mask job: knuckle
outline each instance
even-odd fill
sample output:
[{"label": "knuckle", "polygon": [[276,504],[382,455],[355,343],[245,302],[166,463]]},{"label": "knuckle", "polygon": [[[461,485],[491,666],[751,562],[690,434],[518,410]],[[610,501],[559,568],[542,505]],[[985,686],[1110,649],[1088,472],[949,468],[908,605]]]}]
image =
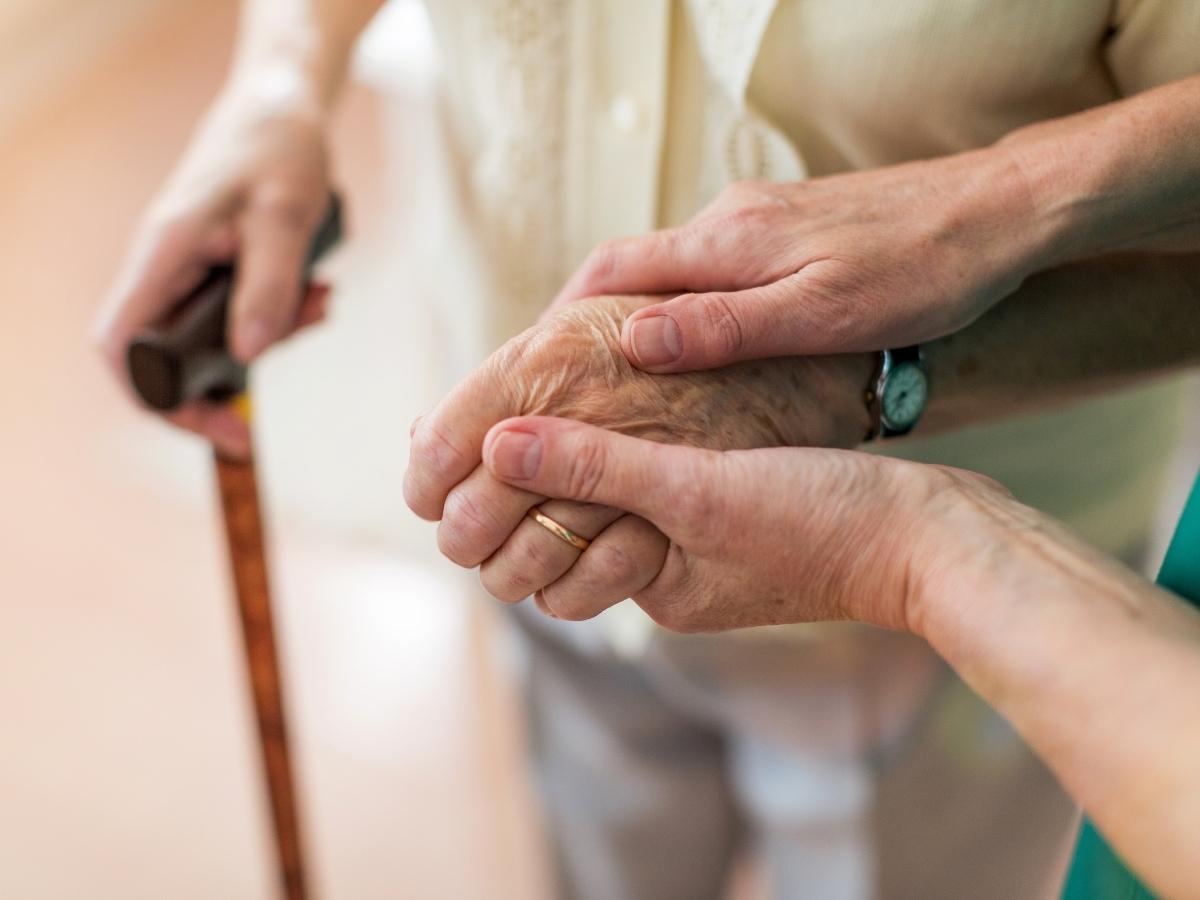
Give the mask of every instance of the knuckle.
[{"label": "knuckle", "polygon": [[552,588],[548,587],[542,590],[542,598],[544,603],[558,619],[568,621],[581,621],[594,617],[595,614],[584,599],[585,593],[577,588]]},{"label": "knuckle", "polygon": [[494,526],[494,519],[464,490],[455,489],[448,495],[444,504],[443,515],[437,531],[437,539],[440,552],[454,562],[465,567],[472,567],[479,564],[487,551],[481,548]]},{"label": "knuckle", "polygon": [[412,459],[420,464],[423,469],[436,475],[442,474],[453,470],[465,459],[465,454],[433,423],[423,419],[412,440],[411,449]]},{"label": "knuckle", "polygon": [[620,587],[632,584],[640,572],[635,555],[618,541],[605,541],[588,548],[593,573],[589,579],[590,584],[597,588],[601,586],[615,586]]},{"label": "knuckle", "polygon": [[722,294],[712,294],[704,296],[701,306],[702,319],[708,339],[707,343],[714,355],[720,358],[727,358],[741,351],[744,344],[744,334],[742,324],[729,298]]},{"label": "knuckle", "polygon": [[442,511],[442,505],[424,473],[416,471],[411,465],[404,477],[403,490],[404,501],[411,511],[423,520],[433,522],[440,520]]},{"label": "knuckle", "polygon": [[581,597],[570,599],[564,609],[562,606],[554,607],[559,618],[567,621],[578,622],[586,621],[595,618],[602,610],[598,609],[592,601]]},{"label": "knuckle", "polygon": [[485,588],[494,597],[508,603],[518,602],[554,579],[558,566],[552,547],[542,535],[531,534],[517,539],[510,548],[505,549],[497,563],[485,566],[481,573]]},{"label": "knuckle", "polygon": [[694,246],[698,227],[691,223],[682,226],[650,232],[640,237],[626,240],[638,242],[627,246],[627,250],[635,250],[634,255],[664,270],[677,267],[679,261]]},{"label": "knuckle", "polygon": [[609,601],[613,594],[612,586],[608,581],[598,582],[593,578],[579,578],[541,588],[541,596],[544,603],[558,619],[569,621],[583,621],[594,618],[610,605]]},{"label": "knuckle", "polygon": [[559,618],[575,621],[593,618],[603,607],[596,602],[600,599],[613,597],[631,590],[640,572],[635,556],[614,541],[592,544],[585,554],[586,566],[577,570],[580,574],[572,577],[570,584],[547,589],[542,593],[547,603]]},{"label": "knuckle", "polygon": [[730,211],[723,219],[721,227],[730,232],[746,237],[746,232],[750,232],[761,224],[765,212],[759,206],[748,203],[743,203]]},{"label": "knuckle", "polygon": [[565,485],[569,498],[585,502],[592,502],[604,477],[606,468],[606,454],[603,444],[593,440],[581,443],[570,457],[567,467]]},{"label": "knuckle", "polygon": [[506,575],[498,573],[494,567],[485,566],[480,569],[480,582],[485,591],[496,600],[508,604],[515,604],[526,598],[532,592],[525,589],[512,578]]},{"label": "knuckle", "polygon": [[603,285],[609,282],[616,274],[619,268],[621,252],[621,244],[615,239],[609,239],[596,246],[588,256],[583,267],[582,289],[587,293],[597,290]]},{"label": "knuckle", "polygon": [[780,205],[777,185],[767,182],[745,180],[732,183],[722,193],[719,200],[720,206],[733,221],[738,221],[740,217],[775,211]]},{"label": "knuckle", "polygon": [[674,237],[671,231],[659,231],[636,236],[608,239],[596,246],[590,254],[583,269],[583,286],[588,294],[597,295],[628,293],[626,289],[635,281],[641,280],[636,273],[643,263],[661,256],[663,251],[668,249]]},{"label": "knuckle", "polygon": [[546,574],[554,571],[557,564],[556,554],[557,544],[550,541],[558,542],[558,538],[543,531],[542,533],[530,532],[528,537],[517,542],[512,555],[516,570],[520,573],[524,573],[531,582],[540,581]]},{"label": "knuckle", "polygon": [[529,595],[529,591],[524,591],[514,585],[511,579],[498,574],[492,569],[486,566],[481,568],[479,576],[481,585],[488,594],[495,599],[506,604],[514,604],[519,602]]},{"label": "knuckle", "polygon": [[312,225],[312,212],[311,205],[306,198],[286,186],[275,185],[261,189],[254,194],[251,207],[253,212],[271,221],[273,225],[295,231],[307,230]]}]

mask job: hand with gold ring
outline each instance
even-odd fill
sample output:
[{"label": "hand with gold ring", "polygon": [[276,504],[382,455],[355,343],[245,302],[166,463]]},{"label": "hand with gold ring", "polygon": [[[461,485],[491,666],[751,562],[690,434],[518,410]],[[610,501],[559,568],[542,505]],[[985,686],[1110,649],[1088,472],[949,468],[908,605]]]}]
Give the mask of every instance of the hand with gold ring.
[{"label": "hand with gold ring", "polygon": [[[482,507],[508,525],[515,517],[517,523],[480,565],[480,578],[485,590],[498,599],[512,604],[532,595],[542,612],[564,618],[588,618],[640,589],[661,566],[666,550],[666,540],[659,531],[641,518],[610,507],[567,500],[551,500],[508,486],[480,467],[462,486],[451,493],[438,540],[453,540],[464,521],[480,527],[483,514],[477,507],[465,508],[475,497],[484,496]],[[529,515],[534,510],[588,544],[585,552]],[[570,606],[556,603],[559,596],[572,599]]]},{"label": "hand with gold ring", "polygon": [[582,554],[526,515],[546,498],[505,485],[480,465],[483,439],[492,424],[514,415],[552,413],[662,442],[728,449],[782,445],[853,446],[865,433],[870,420],[860,395],[875,365],[871,355],[761,361],[720,370],[665,377],[644,373],[629,365],[620,349],[621,324],[629,312],[653,302],[654,298],[598,298],[573,304],[506,344],[415,425],[404,494],[411,508],[424,518],[439,520],[438,545],[445,556],[465,567],[480,566],[483,586],[497,598],[513,603],[544,588],[543,601],[566,616],[577,617],[582,607],[559,607],[556,596],[577,595],[580,585],[596,593],[586,609],[599,609],[643,586],[661,564],[667,540],[637,517],[557,500],[542,507],[545,514],[593,544]]},{"label": "hand with gold ring", "polygon": [[[901,629],[915,613],[910,601],[915,586],[908,574],[929,571],[946,541],[938,538],[955,498],[988,483],[982,477],[849,451],[783,448],[724,452],[661,445],[560,418],[524,417],[498,423],[487,436],[483,454],[488,471],[519,489],[556,497],[533,510],[570,500],[599,504],[591,509],[625,509],[663,534],[670,544],[656,571],[628,593],[656,621],[671,630],[689,632],[834,619],[854,619]],[[590,585],[561,584],[556,586],[550,611],[559,618],[585,618],[622,597],[596,598]],[[586,566],[598,543],[578,549],[555,529],[541,537],[544,543],[580,555],[578,566]]]},{"label": "hand with gold ring", "polygon": [[[545,531],[540,535],[523,523],[505,545],[506,552],[498,553],[483,567],[481,578],[501,600],[515,600],[531,595],[541,612],[559,618],[589,618],[644,587],[647,578],[659,569],[666,553],[666,539],[659,530],[640,517],[607,506],[575,503],[568,500],[550,500],[532,508],[526,521]],[[562,523],[584,522],[589,539]],[[547,598],[547,588],[552,585],[553,601]],[[548,574],[553,575],[552,580],[536,584]]]}]

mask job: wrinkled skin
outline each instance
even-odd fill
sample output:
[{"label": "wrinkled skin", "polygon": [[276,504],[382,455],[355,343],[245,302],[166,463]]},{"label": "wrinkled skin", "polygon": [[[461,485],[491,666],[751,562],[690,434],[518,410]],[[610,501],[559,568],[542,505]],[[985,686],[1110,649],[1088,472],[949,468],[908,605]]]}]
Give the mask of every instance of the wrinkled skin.
[{"label": "wrinkled skin", "polygon": [[[631,596],[658,624],[678,632],[718,631],[755,626],[849,619],[901,630],[915,630],[921,620],[920,600],[929,582],[967,553],[984,558],[975,548],[988,545],[978,534],[995,531],[980,510],[981,497],[1007,502],[1007,491],[975,474],[841,450],[782,448],[721,453],[649,443],[564,419],[521,416],[493,427],[485,442],[485,462],[492,474],[518,487],[555,497],[607,503],[642,515],[669,538],[670,547],[656,577]],[[585,618],[598,612],[595,600],[580,595],[551,609],[561,619]],[[536,442],[536,465],[525,466],[529,441]]]},{"label": "wrinkled skin", "polygon": [[517,415],[551,415],[575,419],[652,441],[718,449],[811,445],[849,447],[860,442],[870,422],[861,396],[874,364],[870,355],[766,360],[688,375],[656,376],[634,369],[620,352],[621,324],[631,311],[654,302],[654,298],[605,297],[575,303],[506,344],[413,427],[412,454],[404,488],[409,507],[426,519],[439,520],[439,545],[445,555],[462,566],[480,565],[484,586],[498,598],[512,603],[544,588],[539,603],[570,605],[581,595],[615,603],[649,582],[661,567],[667,543],[659,531],[638,518],[601,506],[554,500],[541,506],[548,515],[595,543],[578,568],[579,552],[524,516],[545,498],[501,483],[480,466],[484,436],[494,423]]},{"label": "wrinkled skin", "polygon": [[[507,344],[494,359],[497,377],[509,379],[516,404],[529,414],[550,414],[580,420],[619,432],[661,442],[727,449],[771,446],[828,445],[861,438],[864,429],[851,422],[840,421],[832,411],[815,409],[825,390],[839,387],[846,367],[817,360],[772,360],[741,364],[706,373],[665,378],[649,376],[631,367],[619,351],[620,328],[627,311],[647,305],[642,298],[608,297],[563,311],[554,321]],[[859,391],[866,379],[854,379],[853,388]]]}]

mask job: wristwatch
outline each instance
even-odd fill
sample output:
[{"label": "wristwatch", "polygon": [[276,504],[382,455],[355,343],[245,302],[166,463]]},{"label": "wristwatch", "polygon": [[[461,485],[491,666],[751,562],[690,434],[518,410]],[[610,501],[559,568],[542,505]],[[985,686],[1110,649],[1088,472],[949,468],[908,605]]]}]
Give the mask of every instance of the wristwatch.
[{"label": "wristwatch", "polygon": [[897,349],[881,351],[875,375],[865,391],[865,399],[873,422],[865,440],[896,437],[908,434],[916,426],[928,403],[930,386],[928,374],[919,345]]}]

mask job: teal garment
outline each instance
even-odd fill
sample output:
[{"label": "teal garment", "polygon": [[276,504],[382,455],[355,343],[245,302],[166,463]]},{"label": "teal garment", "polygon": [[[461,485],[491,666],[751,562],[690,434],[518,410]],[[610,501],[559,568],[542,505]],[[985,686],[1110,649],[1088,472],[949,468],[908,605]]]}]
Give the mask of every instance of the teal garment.
[{"label": "teal garment", "polygon": [[[1062,900],[1153,900],[1154,896],[1124,865],[1091,823],[1085,820],[1075,851]],[[1200,607],[1200,477],[1198,475],[1158,577],[1158,584]]]}]

